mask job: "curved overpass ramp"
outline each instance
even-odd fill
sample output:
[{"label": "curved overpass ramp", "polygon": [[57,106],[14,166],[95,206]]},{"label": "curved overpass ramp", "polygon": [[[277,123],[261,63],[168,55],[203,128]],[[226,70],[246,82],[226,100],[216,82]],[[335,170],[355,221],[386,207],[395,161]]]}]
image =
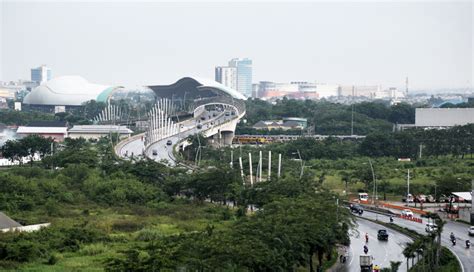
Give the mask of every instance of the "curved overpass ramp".
[{"label": "curved overpass ramp", "polygon": [[[242,98],[246,98],[239,93],[215,82],[211,84],[207,81],[203,82],[192,78],[183,78],[174,84],[165,86],[151,86],[157,95],[163,97],[149,113],[149,127],[146,133],[139,134],[122,141],[114,148],[117,155],[124,158],[139,157],[146,157],[163,162],[170,166],[176,166],[177,162],[174,153],[180,148],[190,144],[186,141],[188,136],[201,133],[207,138],[213,137],[221,146],[231,144],[236,126],[239,121],[245,114],[245,104]],[[189,112],[193,114],[193,118],[183,121],[174,122],[171,117],[177,110],[173,107],[182,97],[181,104],[185,104]],[[188,104],[185,96],[192,97],[192,102]],[[166,97],[171,95],[171,100]],[[200,95],[207,95],[205,98]]]}]

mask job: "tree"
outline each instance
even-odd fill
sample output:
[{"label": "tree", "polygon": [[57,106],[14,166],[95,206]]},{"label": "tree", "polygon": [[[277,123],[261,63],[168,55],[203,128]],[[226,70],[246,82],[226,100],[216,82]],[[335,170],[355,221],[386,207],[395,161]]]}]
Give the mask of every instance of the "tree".
[{"label": "tree", "polygon": [[7,158],[12,161],[12,162],[17,161],[21,164],[22,160],[22,158],[27,156],[28,155],[28,151],[26,147],[27,146],[22,145],[18,140],[9,140],[2,146],[1,150],[3,157]]}]

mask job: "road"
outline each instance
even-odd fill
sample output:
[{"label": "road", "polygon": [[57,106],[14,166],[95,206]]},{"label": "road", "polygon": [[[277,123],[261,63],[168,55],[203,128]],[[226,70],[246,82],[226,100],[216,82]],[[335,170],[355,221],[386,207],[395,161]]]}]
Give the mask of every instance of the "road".
[{"label": "road", "polygon": [[[465,224],[455,222],[447,221],[444,227],[443,232],[441,237],[442,241],[442,245],[452,250],[459,259],[463,268],[465,272],[474,272],[474,251],[472,247],[470,249],[466,249],[465,245],[465,241],[469,239],[473,240],[473,237],[468,237],[468,230],[469,226]],[[395,223],[400,226],[408,228],[413,230],[423,235],[427,234],[425,231],[426,220],[427,219],[423,218],[423,224],[410,221],[399,218],[395,218],[394,224]],[[389,217],[386,215],[379,214],[367,211],[364,211],[363,217],[373,219],[377,219],[384,222],[389,222]],[[457,245],[453,247],[449,237],[451,232],[453,232],[457,239]]]},{"label": "road", "polygon": [[368,254],[374,256],[373,264],[381,266],[383,268],[390,267],[390,261],[401,261],[402,263],[398,271],[405,272],[406,270],[406,260],[402,253],[406,243],[412,241],[410,238],[398,232],[387,229],[389,236],[388,241],[381,241],[377,240],[377,231],[380,229],[386,229],[384,227],[369,221],[362,219],[357,219],[357,230],[351,231],[351,245],[349,251],[349,258],[346,263],[345,271],[360,271],[359,256],[363,254],[363,247],[365,244],[365,233],[369,233],[369,241],[368,246],[369,250]]},{"label": "road", "polygon": [[[175,159],[173,153],[173,146],[183,139],[189,136],[211,128],[213,125],[217,125],[237,117],[232,115],[226,115],[226,111],[206,111],[202,114],[194,118],[179,123],[181,127],[179,133],[163,139],[154,143],[147,149],[145,149],[143,138],[139,138],[124,145],[119,152],[122,157],[129,157],[133,154],[135,156],[141,156],[145,151],[147,157],[151,158],[156,161],[166,161],[167,165],[171,166],[175,166]],[[198,123],[202,125],[201,129],[196,128]],[[172,145],[167,145],[168,140],[172,142]],[[205,116],[206,120],[201,120],[201,116]],[[155,150],[156,155],[153,154]]]}]

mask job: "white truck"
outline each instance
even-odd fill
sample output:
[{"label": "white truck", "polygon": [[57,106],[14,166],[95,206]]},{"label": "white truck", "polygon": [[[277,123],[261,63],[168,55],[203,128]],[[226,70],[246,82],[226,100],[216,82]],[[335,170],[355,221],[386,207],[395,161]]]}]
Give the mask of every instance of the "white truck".
[{"label": "white truck", "polygon": [[373,257],[370,255],[360,255],[360,262],[361,272],[372,272],[373,264]]}]

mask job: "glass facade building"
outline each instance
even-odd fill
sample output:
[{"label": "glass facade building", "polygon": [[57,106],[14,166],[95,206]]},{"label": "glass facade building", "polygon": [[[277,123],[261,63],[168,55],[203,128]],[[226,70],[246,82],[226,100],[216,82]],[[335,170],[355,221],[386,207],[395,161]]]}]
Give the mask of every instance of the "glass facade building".
[{"label": "glass facade building", "polygon": [[235,58],[230,61],[228,66],[231,67],[235,67],[237,70],[237,91],[238,91],[247,97],[251,97],[252,93],[252,60],[247,58],[239,59],[241,58]]},{"label": "glass facade building", "polygon": [[51,69],[46,66],[42,65],[44,66],[39,66],[41,67],[31,69],[31,81],[39,83],[42,83],[51,80]]}]

